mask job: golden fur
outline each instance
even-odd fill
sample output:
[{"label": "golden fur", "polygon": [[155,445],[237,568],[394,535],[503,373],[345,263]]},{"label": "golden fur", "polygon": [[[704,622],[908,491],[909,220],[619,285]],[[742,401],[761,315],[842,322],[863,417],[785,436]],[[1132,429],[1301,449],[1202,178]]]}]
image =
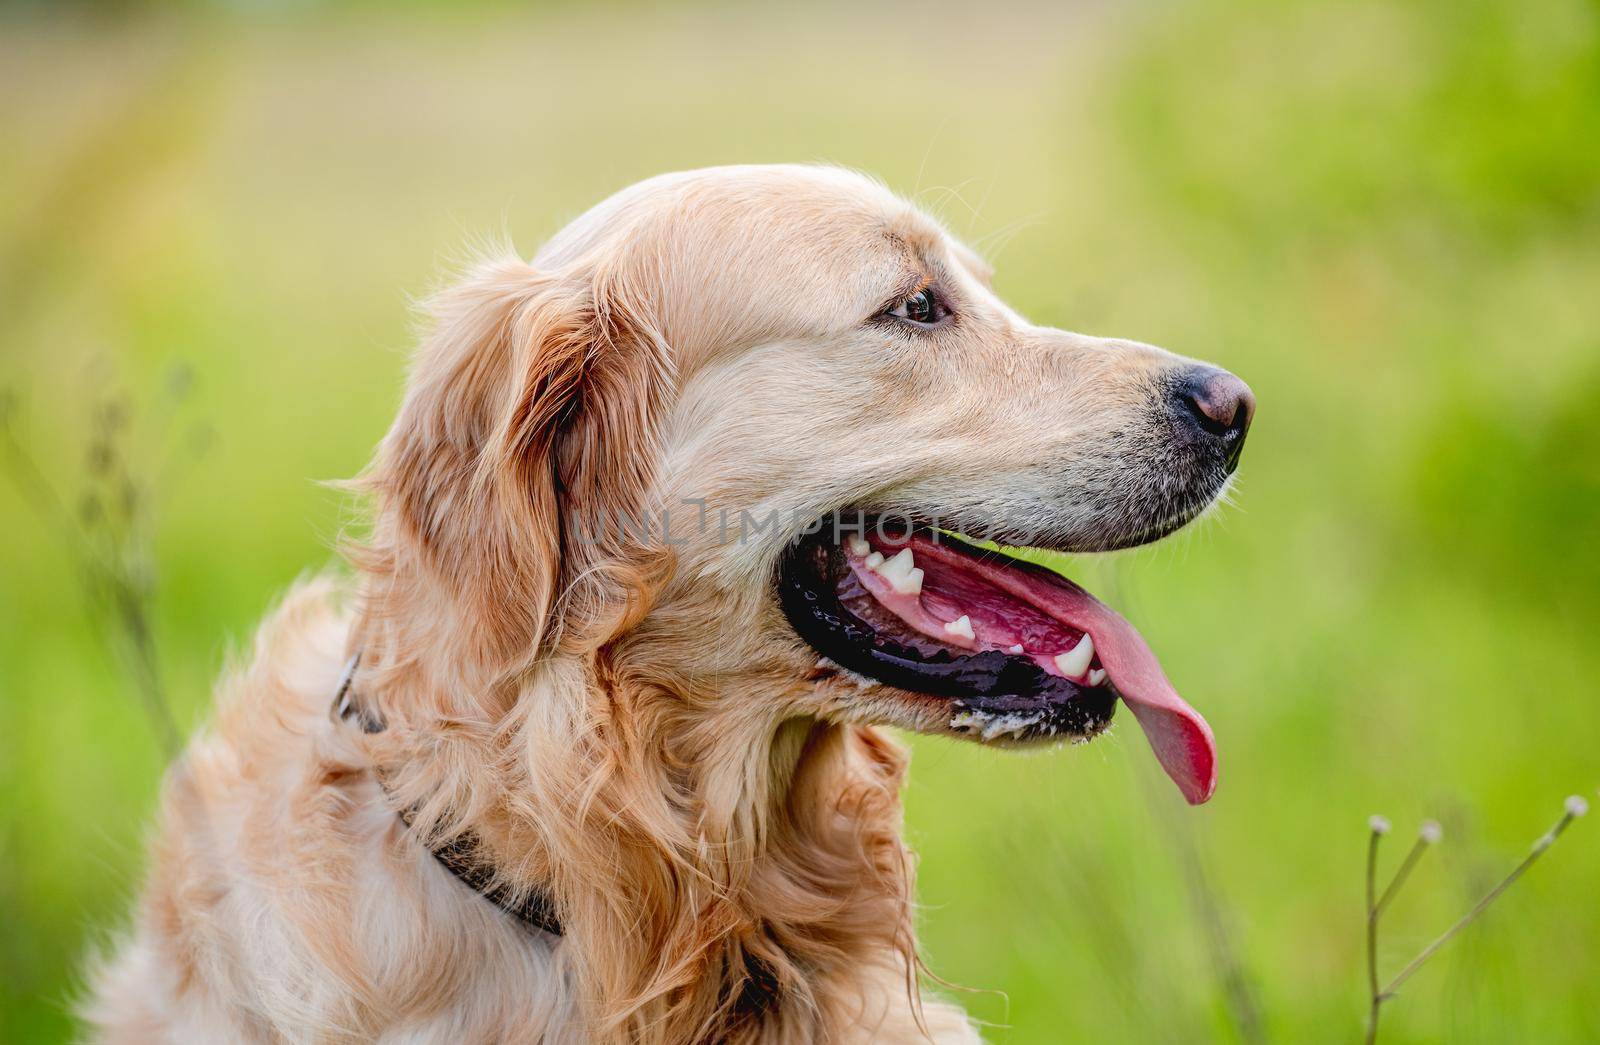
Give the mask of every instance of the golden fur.
[{"label": "golden fur", "polygon": [[[1174,358],[1152,348],[1032,327],[993,295],[983,264],[924,215],[865,178],[828,168],[725,168],[653,179],[598,205],[532,259],[490,258],[436,298],[400,413],[363,482],[376,508],[371,538],[353,552],[354,584],[317,580],[298,586],[263,627],[251,662],[224,681],[214,722],[169,772],[146,886],[132,934],[98,971],[86,1015],[99,1041],[758,1041],[975,1039],[960,1010],[919,990],[910,856],[899,838],[905,754],[875,723],[939,729],[939,709],[913,695],[853,680],[822,664],[786,627],[772,598],[772,567],[800,517],[863,501],[921,506],[968,519],[967,533],[1081,532],[1074,493],[1110,467],[1135,467],[1102,432],[1136,425],[1151,379]],[[445,873],[423,846],[471,831],[511,888],[549,893],[566,934],[533,934]],[[924,343],[866,319],[931,277],[960,301],[961,324]],[[359,649],[356,690],[389,724],[372,736],[328,714],[343,662]],[[580,541],[573,520],[647,518],[660,526],[612,526]],[[744,516],[780,524],[734,538],[715,523]],[[751,985],[757,969],[776,980],[772,993]],[[394,809],[415,805],[410,831]]]}]

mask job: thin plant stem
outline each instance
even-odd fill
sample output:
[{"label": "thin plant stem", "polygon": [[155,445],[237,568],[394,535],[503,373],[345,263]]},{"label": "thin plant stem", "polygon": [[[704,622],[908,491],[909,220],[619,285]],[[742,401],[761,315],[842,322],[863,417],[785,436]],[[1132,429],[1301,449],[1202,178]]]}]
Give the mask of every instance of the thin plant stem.
[{"label": "thin plant stem", "polygon": [[1370,1045],[1375,1042],[1381,997],[1379,991],[1376,960],[1377,944],[1378,904],[1376,898],[1377,860],[1380,840],[1384,832],[1375,821],[1371,826],[1366,866],[1366,947],[1369,990],[1369,1015],[1365,1041]]},{"label": "thin plant stem", "polygon": [[[1241,956],[1231,928],[1226,897],[1212,884],[1193,821],[1187,817],[1176,816],[1166,789],[1146,792],[1165,818],[1170,829],[1162,833],[1171,845],[1191,900],[1191,906],[1209,951],[1207,957],[1221,987],[1221,998],[1239,1040],[1247,1045],[1264,1045],[1269,1039],[1259,1000],[1256,996],[1249,968]],[[1142,778],[1148,786],[1156,780],[1149,773]]]},{"label": "thin plant stem", "polygon": [[1465,915],[1418,954],[1383,990],[1376,1000],[1380,1003],[1393,997],[1399,988],[1438,951],[1484,912],[1494,901],[1523,875],[1544,852],[1550,848],[1565,829],[1580,814],[1571,803],[1550,831],[1538,840],[1524,860],[1493,888]]},{"label": "thin plant stem", "polygon": [[165,697],[158,652],[154,639],[144,599],[121,578],[114,578],[112,582],[116,607],[132,657],[136,686],[165,757],[169,761],[176,757],[181,747],[181,735]]},{"label": "thin plant stem", "polygon": [[1409,876],[1412,870],[1430,844],[1424,836],[1419,836],[1374,907],[1371,907],[1370,916],[1374,922],[1382,914]]},{"label": "thin plant stem", "polygon": [[78,521],[62,502],[40,468],[24,448],[14,432],[10,419],[8,406],[5,413],[0,415],[0,437],[3,437],[14,480],[27,496],[31,497],[40,513],[50,518],[62,535],[68,539],[82,536]]},{"label": "thin plant stem", "polygon": [[1186,838],[1186,873],[1193,900],[1199,908],[1213,954],[1218,963],[1228,1006],[1241,1039],[1249,1045],[1258,1045],[1266,1041],[1256,1000],[1230,934],[1220,898],[1211,885],[1199,853],[1192,838]]},{"label": "thin plant stem", "polygon": [[[14,481],[33,502],[43,522],[61,540],[82,571],[92,611],[96,604],[110,612],[110,633],[122,640],[133,685],[165,757],[169,760],[176,756],[181,745],[181,736],[166,698],[159,656],[150,619],[149,593],[135,573],[129,557],[137,533],[135,520],[123,520],[123,527],[106,541],[97,540],[68,508],[17,436],[12,421],[14,403],[8,395],[0,404],[0,445]],[[131,485],[132,477],[123,477]]]}]

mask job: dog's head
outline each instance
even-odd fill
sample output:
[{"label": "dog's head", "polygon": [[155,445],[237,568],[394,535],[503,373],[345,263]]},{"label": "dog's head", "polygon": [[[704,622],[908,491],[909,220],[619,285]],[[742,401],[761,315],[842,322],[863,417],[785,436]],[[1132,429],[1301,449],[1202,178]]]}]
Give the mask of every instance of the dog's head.
[{"label": "dog's head", "polygon": [[743,166],[664,176],[626,190],[577,219],[530,261],[490,261],[435,301],[435,324],[375,473],[394,543],[435,586],[442,642],[502,669],[628,642],[667,692],[690,693],[713,715],[718,693],[738,692],[739,714],[775,724],[799,715],[875,721],[999,742],[1088,737],[1103,729],[1119,696],[1137,716],[1166,768],[1193,802],[1210,795],[1215,771],[1209,728],[1173,691],[1141,638],[1117,615],[1069,581],[973,541],[1084,553],[1157,540],[1192,519],[1222,495],[1240,454],[1254,401],[1238,378],[1146,345],[1032,326],[993,293],[986,265],[924,214],[866,178],[832,168]]}]

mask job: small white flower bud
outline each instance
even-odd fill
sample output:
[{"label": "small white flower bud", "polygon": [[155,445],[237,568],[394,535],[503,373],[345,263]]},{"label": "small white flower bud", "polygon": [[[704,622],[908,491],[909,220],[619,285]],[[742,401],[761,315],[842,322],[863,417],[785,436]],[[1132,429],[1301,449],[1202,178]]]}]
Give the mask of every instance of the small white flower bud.
[{"label": "small white flower bud", "polygon": [[1589,808],[1588,803],[1584,798],[1578,795],[1572,795],[1567,798],[1565,802],[1565,808],[1567,813],[1574,817],[1581,817],[1587,813]]},{"label": "small white flower bud", "polygon": [[1434,820],[1426,820],[1421,825],[1419,831],[1419,837],[1425,843],[1430,845],[1438,843],[1442,838],[1443,833],[1441,824]]},{"label": "small white flower bud", "polygon": [[1375,814],[1369,818],[1369,827],[1372,833],[1379,835],[1386,835],[1391,829],[1391,822],[1384,816]]}]

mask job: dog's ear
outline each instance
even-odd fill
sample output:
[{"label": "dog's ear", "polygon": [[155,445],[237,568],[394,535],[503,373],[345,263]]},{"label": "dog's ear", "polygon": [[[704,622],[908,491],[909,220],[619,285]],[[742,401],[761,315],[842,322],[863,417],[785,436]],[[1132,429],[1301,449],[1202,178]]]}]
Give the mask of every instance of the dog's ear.
[{"label": "dog's ear", "polygon": [[578,538],[571,532],[573,519],[643,518],[654,453],[653,420],[672,373],[666,348],[620,278],[590,269],[581,274],[544,272],[514,257],[485,262],[428,303],[432,326],[417,355],[402,410],[382,446],[370,481],[379,499],[378,542],[390,550],[387,572],[413,589],[419,581],[448,606],[411,606],[410,612],[444,612],[454,648],[501,669],[560,640],[572,625],[628,613],[648,570],[639,562],[646,549],[622,547],[630,528],[606,525]]}]

